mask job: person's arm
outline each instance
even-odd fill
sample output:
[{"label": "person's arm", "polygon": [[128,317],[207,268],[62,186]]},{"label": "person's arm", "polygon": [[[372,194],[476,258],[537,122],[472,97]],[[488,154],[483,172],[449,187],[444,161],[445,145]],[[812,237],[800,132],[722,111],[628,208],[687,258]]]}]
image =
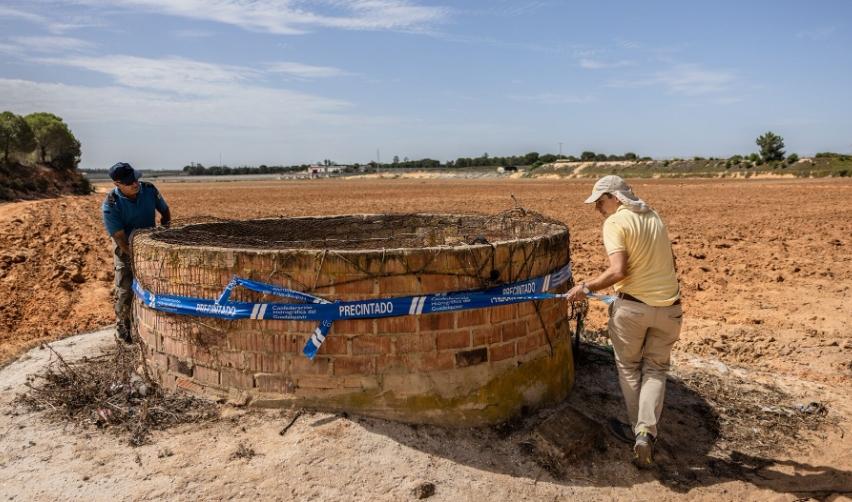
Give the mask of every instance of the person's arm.
[{"label": "person's arm", "polygon": [[567,293],[567,299],[570,301],[580,301],[586,298],[586,294],[582,291],[584,285],[590,290],[594,292],[608,287],[624,279],[627,274],[627,255],[626,251],[618,251],[609,255],[610,265],[605,271],[593,279],[584,283],[578,284]]},{"label": "person's arm", "polygon": [[111,236],[121,250],[125,255],[130,256],[130,248],[127,236],[124,230],[118,230]]},{"label": "person's arm", "polygon": [[165,227],[169,226],[171,220],[171,216],[169,207],[162,195],[156,187],[152,184],[153,185],[149,185],[154,189],[155,195],[155,209],[159,212],[161,216],[160,220],[160,224]]},{"label": "person's arm", "polygon": [[160,222],[161,226],[166,227],[170,225],[171,218],[170,209],[166,206],[165,209],[160,211],[161,216],[160,218]]}]

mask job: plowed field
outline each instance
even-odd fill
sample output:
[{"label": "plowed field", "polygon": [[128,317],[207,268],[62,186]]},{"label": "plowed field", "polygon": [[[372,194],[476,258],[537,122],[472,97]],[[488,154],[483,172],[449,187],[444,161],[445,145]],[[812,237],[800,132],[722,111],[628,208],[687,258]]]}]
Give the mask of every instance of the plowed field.
[{"label": "plowed field", "polygon": [[[112,438],[89,431],[72,432],[29,415],[3,411],[0,421],[0,484],[15,484],[14,494],[35,499],[70,493],[102,499],[110,492],[129,499],[206,498],[400,500],[410,496],[414,479],[434,480],[438,486],[434,500],[489,499],[610,499],[773,500],[842,499],[852,492],[852,444],[848,432],[852,416],[852,306],[852,182],[845,180],[634,180],[633,189],[663,216],[672,239],[683,292],[685,323],[675,355],[677,382],[671,383],[664,416],[669,432],[660,442],[662,469],[655,473],[639,472],[627,463],[626,448],[609,440],[609,449],[573,466],[561,477],[552,477],[542,465],[525,456],[528,433],[501,429],[456,431],[318,414],[301,420],[283,437],[281,417],[230,410],[230,419],[200,428],[193,426],[160,434],[154,444],[133,450]],[[584,279],[605,269],[607,262],[600,235],[602,217],[583,202],[593,182],[580,180],[353,179],[286,182],[157,183],[177,220],[197,217],[242,218],[360,213],[463,212],[494,213],[520,204],[568,224],[575,277]],[[111,324],[112,250],[99,219],[103,188],[98,195],[0,205],[0,367],[37,343]],[[833,426],[800,432],[793,444],[744,444],[736,440],[771,430],[777,403],[761,401],[752,408],[738,408],[755,388],[776,386],[805,403],[816,400],[827,406]],[[610,358],[582,366],[569,405],[613,414],[622,409]],[[39,360],[50,358],[46,351],[36,351],[10,367],[0,403],[5,408]],[[606,325],[606,310],[593,303],[587,329],[600,332]],[[97,344],[91,336],[89,340],[67,340],[68,351],[86,355]],[[684,385],[691,372],[703,369],[713,374],[696,389]],[[237,460],[231,452],[246,443],[257,449],[258,458]],[[778,452],[771,459],[741,454],[756,446]],[[733,430],[740,416],[747,430]]]},{"label": "plowed field", "polygon": [[[717,357],[726,362],[756,365],[822,381],[848,382],[852,373],[852,308],[849,301],[852,272],[852,182],[824,180],[685,181],[651,180],[634,182],[634,190],[662,215],[672,238],[684,294],[686,321],[678,350]],[[583,203],[591,182],[514,180],[332,180],[289,182],[160,183],[159,187],[177,219],[206,215],[224,218],[239,218],[356,213],[451,212],[493,213],[513,206],[512,194],[523,206],[563,221],[570,226],[576,277],[589,277],[607,266],[600,235],[602,217]],[[99,208],[103,195],[0,205],[0,360],[5,360],[38,341],[87,330],[111,323],[110,293],[112,277],[111,249],[100,222]],[[593,305],[590,329],[605,327],[606,315],[601,305]]]}]

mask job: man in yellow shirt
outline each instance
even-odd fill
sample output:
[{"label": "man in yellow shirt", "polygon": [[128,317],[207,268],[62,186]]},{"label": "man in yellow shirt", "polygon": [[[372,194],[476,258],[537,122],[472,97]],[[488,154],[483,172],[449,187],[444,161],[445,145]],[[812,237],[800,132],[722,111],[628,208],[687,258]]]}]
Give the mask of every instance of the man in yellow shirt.
[{"label": "man in yellow shirt", "polygon": [[613,286],[618,297],[610,306],[608,332],[614,351],[620,386],[625,400],[630,426],[612,418],[609,427],[619,439],[633,444],[634,460],[640,468],[653,465],[653,450],[664,399],[666,380],[673,345],[679,337],[682,321],[682,308],[670,240],[665,226],[657,213],[635,195],[622,178],[610,174],[595,182],[592,194],[585,202],[595,204],[595,208],[606,218],[603,225],[603,239],[610,265],[605,271],[593,279],[579,284],[568,293],[568,300],[581,300],[592,292]]}]

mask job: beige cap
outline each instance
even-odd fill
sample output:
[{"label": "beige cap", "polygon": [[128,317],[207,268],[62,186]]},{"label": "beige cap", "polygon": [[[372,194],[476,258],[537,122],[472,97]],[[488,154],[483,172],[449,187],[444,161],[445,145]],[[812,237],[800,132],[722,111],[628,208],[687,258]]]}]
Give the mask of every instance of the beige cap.
[{"label": "beige cap", "polygon": [[621,177],[614,175],[608,175],[598,180],[594,185],[592,193],[584,202],[587,203],[595,203],[604,193],[614,193],[618,192],[630,194],[632,197],[632,190]]}]

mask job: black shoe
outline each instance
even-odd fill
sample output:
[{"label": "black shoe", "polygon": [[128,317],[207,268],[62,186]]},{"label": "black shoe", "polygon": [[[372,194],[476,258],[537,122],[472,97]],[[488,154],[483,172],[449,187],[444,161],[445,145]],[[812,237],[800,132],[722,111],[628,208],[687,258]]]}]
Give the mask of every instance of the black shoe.
[{"label": "black shoe", "polygon": [[631,427],[617,419],[612,417],[608,419],[608,428],[610,433],[618,440],[626,444],[634,444],[635,438]]},{"label": "black shoe", "polygon": [[130,331],[127,329],[123,329],[123,327],[119,327],[116,331],[117,337],[122,341],[127,344],[132,344],[133,340]]},{"label": "black shoe", "polygon": [[634,462],[640,469],[649,468],[654,465],[654,450],[655,440],[654,436],[646,432],[637,433],[634,447]]}]

